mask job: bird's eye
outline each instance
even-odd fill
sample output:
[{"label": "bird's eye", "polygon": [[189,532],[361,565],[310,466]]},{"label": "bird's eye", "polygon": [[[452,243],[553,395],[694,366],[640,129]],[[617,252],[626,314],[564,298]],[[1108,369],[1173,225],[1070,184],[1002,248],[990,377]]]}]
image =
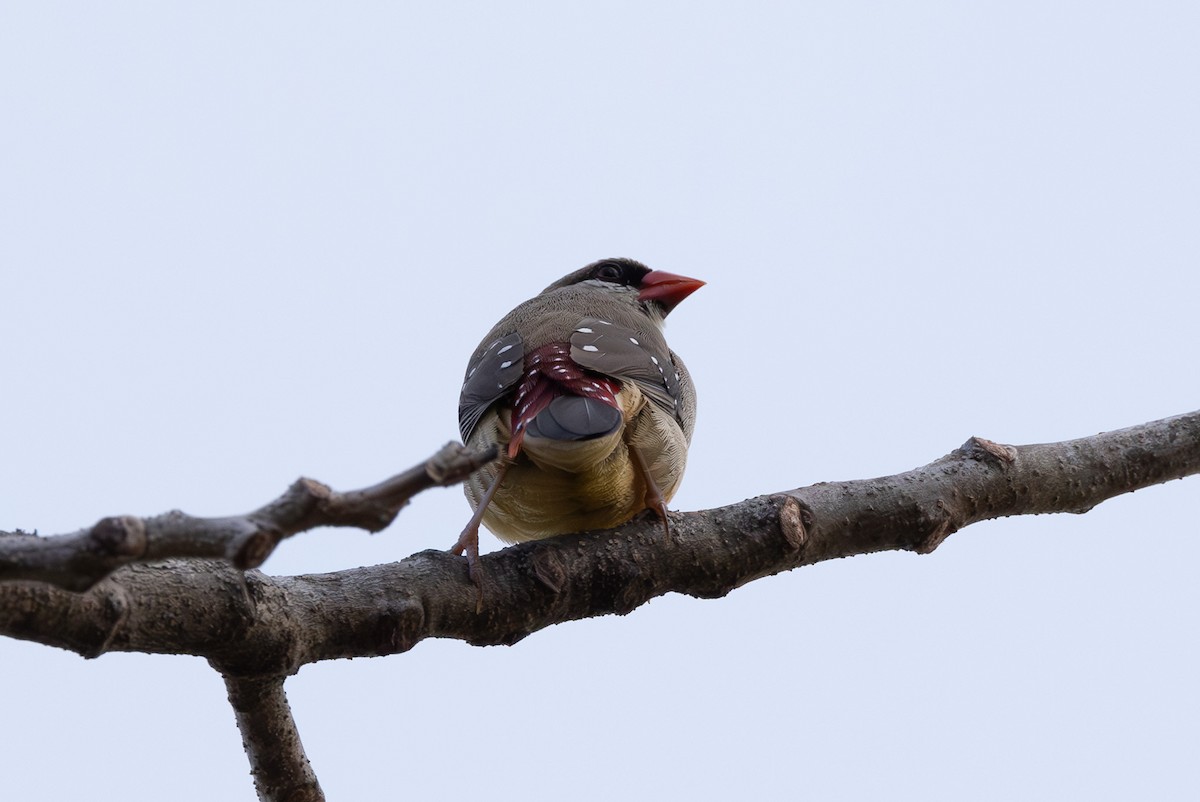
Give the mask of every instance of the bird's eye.
[{"label": "bird's eye", "polygon": [[622,276],[621,268],[615,265],[609,264],[598,268],[595,274],[596,278],[603,280],[619,280]]}]

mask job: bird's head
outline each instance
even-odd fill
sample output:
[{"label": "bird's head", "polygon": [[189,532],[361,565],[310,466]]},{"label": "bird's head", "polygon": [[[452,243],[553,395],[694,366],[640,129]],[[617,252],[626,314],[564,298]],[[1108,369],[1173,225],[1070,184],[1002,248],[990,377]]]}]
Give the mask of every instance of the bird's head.
[{"label": "bird's head", "polygon": [[635,260],[624,258],[610,258],[595,262],[568,275],[546,288],[545,292],[578,284],[593,283],[599,288],[609,288],[621,292],[636,293],[636,301],[657,312],[659,317],[664,317],[689,295],[704,285],[704,281],[653,269]]}]

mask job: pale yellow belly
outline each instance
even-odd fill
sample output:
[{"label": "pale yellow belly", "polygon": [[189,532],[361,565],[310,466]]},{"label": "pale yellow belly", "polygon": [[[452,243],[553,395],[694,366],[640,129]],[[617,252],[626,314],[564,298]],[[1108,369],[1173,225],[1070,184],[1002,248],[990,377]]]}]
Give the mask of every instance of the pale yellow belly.
[{"label": "pale yellow belly", "polygon": [[[649,463],[651,476],[666,500],[670,501],[680,484],[686,459],[686,441],[673,420],[658,409],[646,406],[639,396],[624,399],[631,426],[630,431],[619,431],[606,438],[580,443],[552,443],[542,447],[530,442],[511,464],[481,521],[499,538],[509,543],[543,538],[558,534],[615,527],[645,509],[646,486],[629,457],[627,442],[633,442]],[[497,413],[489,412],[476,428],[469,445],[477,448],[492,440],[507,445],[509,428]],[[474,509],[494,479],[501,462],[495,462],[470,477],[465,484],[466,494]]]}]

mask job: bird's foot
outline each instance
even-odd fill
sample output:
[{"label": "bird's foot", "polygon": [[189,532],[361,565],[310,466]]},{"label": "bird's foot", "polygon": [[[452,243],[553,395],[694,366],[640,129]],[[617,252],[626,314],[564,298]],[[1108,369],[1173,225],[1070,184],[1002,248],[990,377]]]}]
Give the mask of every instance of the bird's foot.
[{"label": "bird's foot", "polygon": [[467,524],[454,545],[450,549],[451,553],[465,555],[468,566],[468,574],[477,591],[476,613],[482,612],[483,602],[483,582],[484,572],[480,562],[479,547],[479,529],[485,512],[496,492],[508,468],[508,463],[502,463]]},{"label": "bird's foot", "polygon": [[467,525],[456,542],[449,551],[456,555],[464,555],[467,561],[468,573],[471,582],[475,585],[477,593],[476,613],[482,612],[483,602],[483,569],[480,562],[479,545],[479,523],[474,516]]},{"label": "bird's foot", "polygon": [[642,478],[645,489],[643,502],[646,508],[654,512],[663,523],[665,536],[669,542],[671,538],[671,532],[668,514],[667,501],[652,478],[648,464],[641,452],[633,443],[628,442],[628,449],[635,467]]},{"label": "bird's foot", "polygon": [[661,520],[664,528],[664,535],[666,540],[670,542],[671,536],[671,531],[670,524],[666,502],[662,499],[661,495],[657,495],[657,502],[651,499],[647,498],[647,507],[653,511]]}]

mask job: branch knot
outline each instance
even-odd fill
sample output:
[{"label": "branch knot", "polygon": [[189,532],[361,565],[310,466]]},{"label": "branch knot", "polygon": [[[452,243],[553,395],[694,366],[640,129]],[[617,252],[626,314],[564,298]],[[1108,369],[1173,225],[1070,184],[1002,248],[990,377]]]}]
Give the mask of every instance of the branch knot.
[{"label": "branch knot", "polygon": [[145,552],[147,543],[145,526],[142,520],[134,516],[114,516],[101,519],[92,528],[90,532],[91,541],[103,555],[116,557],[137,557]]},{"label": "branch knot", "polygon": [[979,437],[972,437],[957,450],[968,458],[978,461],[992,461],[1004,470],[1015,462],[1018,454],[1017,449],[1011,446],[998,443]]}]

